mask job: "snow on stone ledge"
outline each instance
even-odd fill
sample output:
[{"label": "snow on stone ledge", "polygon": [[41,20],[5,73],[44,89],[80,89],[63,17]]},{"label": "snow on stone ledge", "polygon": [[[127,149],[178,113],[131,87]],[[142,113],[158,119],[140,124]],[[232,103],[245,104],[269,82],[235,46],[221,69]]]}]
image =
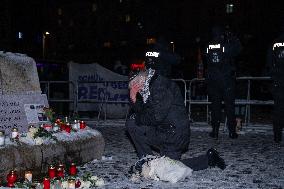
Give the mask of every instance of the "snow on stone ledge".
[{"label": "snow on stone ledge", "polygon": [[[86,139],[91,138],[95,136],[99,136],[102,134],[98,131],[93,129],[87,127],[87,128],[80,130],[76,132],[66,133],[68,132],[63,131],[56,133],[53,134],[53,136],[57,138],[58,141],[70,141]],[[56,141],[50,138],[42,138],[42,141],[40,142],[37,141],[37,139],[33,139],[28,137],[20,137],[19,141],[28,145],[35,145],[48,144],[52,144],[56,143]],[[17,145],[17,143],[15,143],[9,142],[13,145]]]},{"label": "snow on stone ledge", "polygon": [[102,134],[98,131],[93,129],[87,128],[83,129],[78,131],[79,132],[74,132],[68,133],[63,131],[58,133],[52,134],[60,141],[71,141],[75,140],[84,139],[90,138],[94,136],[98,136]]}]

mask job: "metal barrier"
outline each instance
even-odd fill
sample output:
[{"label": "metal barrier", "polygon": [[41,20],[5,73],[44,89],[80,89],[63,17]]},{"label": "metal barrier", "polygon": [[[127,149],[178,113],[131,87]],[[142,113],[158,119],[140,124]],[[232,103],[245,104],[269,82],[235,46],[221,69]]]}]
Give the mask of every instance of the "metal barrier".
[{"label": "metal barrier", "polygon": [[[78,111],[78,103],[101,103],[99,110],[98,119],[100,118],[101,112],[105,105],[105,110],[104,114],[105,120],[107,116],[106,111],[107,104],[115,103],[122,104],[129,104],[129,101],[115,101],[109,100],[107,95],[108,91],[108,83],[118,82],[122,82],[124,83],[128,81],[122,80],[116,80],[118,81],[112,80],[114,81],[104,81],[86,82],[88,81],[74,83],[70,81],[40,81],[40,84],[46,85],[45,89],[42,89],[47,96],[49,102],[61,103],[65,102],[66,103],[73,103],[73,110],[76,114]],[[206,100],[195,100],[191,99],[192,93],[192,87],[194,83],[199,82],[204,82],[206,79],[199,79],[195,78],[191,80],[177,79],[171,79],[176,82],[182,82],[183,86],[182,90],[184,94],[184,103],[186,107],[188,104],[188,115],[190,120],[192,120],[192,105],[206,105],[206,117],[208,123],[209,119],[209,104],[211,104],[208,99],[208,95],[206,95]],[[271,77],[239,77],[235,80],[243,80],[247,81],[247,90],[246,99],[238,100],[234,101],[236,105],[245,105],[245,123],[248,124],[250,123],[251,113],[251,105],[274,105],[273,100],[264,101],[256,100],[251,100],[251,82],[256,80],[263,81],[271,80]],[[84,99],[78,99],[78,90],[79,84],[86,84],[88,83],[102,83],[104,86],[103,96],[98,99],[102,100]],[[71,86],[72,95],[69,95],[68,99],[58,99],[50,98],[50,84],[68,84],[68,94],[70,91],[70,84]],[[128,111],[125,115],[127,116]]]},{"label": "metal barrier", "polygon": [[[66,103],[73,104],[73,110],[76,110],[77,108],[76,97],[75,84],[71,81],[40,81],[40,84],[45,86],[42,87],[42,92],[47,95],[47,99],[49,102],[62,103]],[[60,98],[62,99],[51,98],[50,95],[50,86],[53,84],[67,84],[67,86],[68,94],[70,94],[70,88],[71,90],[73,95],[73,98],[70,98],[70,96],[71,95],[67,95],[69,96],[69,98],[65,99]],[[71,84],[71,88],[70,87]]]},{"label": "metal barrier", "polygon": [[[98,117],[99,120],[101,112],[102,111],[102,107],[105,106],[104,116],[106,120],[106,115],[107,109],[106,111],[107,104],[115,103],[118,104],[129,104],[129,101],[113,101],[109,100],[107,95],[106,95],[108,92],[107,86],[108,88],[108,83],[118,82],[122,82],[124,83],[129,81],[121,80],[115,80],[111,81],[83,81],[77,82],[76,89],[76,94],[77,94],[76,98],[76,103],[101,103],[99,110]],[[104,87],[103,95],[105,96],[100,97],[101,100],[83,99],[79,99],[78,94],[79,89],[78,88],[79,84],[87,84],[90,83],[102,83]],[[182,82],[184,91],[184,103],[186,107],[187,89],[187,85],[185,80],[181,79],[173,79],[173,81],[178,82]],[[125,117],[127,117],[128,112],[127,110]],[[79,105],[75,106],[78,107],[78,106]],[[75,111],[78,112],[78,110]]]},{"label": "metal barrier", "polygon": [[[251,109],[251,105],[272,105],[274,104],[273,100],[262,101],[258,100],[252,100],[251,97],[251,82],[254,81],[268,81],[272,79],[269,77],[237,77],[236,79],[237,81],[242,80],[246,80],[247,82],[247,90],[246,99],[240,100],[236,100],[235,103],[237,105],[246,105],[245,116],[245,123],[248,124],[250,123],[251,116],[250,114],[251,112],[250,107]],[[206,80],[204,79],[199,79],[195,78],[186,82],[189,82],[188,97],[187,101],[188,103],[188,109],[189,119],[192,120],[191,111],[191,105],[194,104],[202,105],[206,105],[207,111],[207,122],[209,119],[209,107],[208,109],[209,104],[211,104],[208,99],[208,95],[206,96],[206,100],[192,100],[191,97],[191,90],[193,83],[198,82],[203,82]]]}]

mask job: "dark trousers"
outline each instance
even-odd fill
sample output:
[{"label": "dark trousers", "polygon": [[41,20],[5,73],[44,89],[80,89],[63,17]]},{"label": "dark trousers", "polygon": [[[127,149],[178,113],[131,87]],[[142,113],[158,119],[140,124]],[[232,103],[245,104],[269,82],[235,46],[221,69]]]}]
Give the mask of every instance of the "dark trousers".
[{"label": "dark trousers", "polygon": [[209,80],[208,82],[208,86],[209,100],[212,102],[211,107],[211,123],[214,131],[215,128],[217,132],[219,129],[222,116],[222,100],[224,100],[225,112],[227,119],[228,128],[230,133],[234,133],[236,128],[235,107],[235,79],[233,78],[221,78],[223,79],[215,80]]},{"label": "dark trousers", "polygon": [[273,126],[274,136],[274,140],[279,141],[283,140],[282,139],[282,133],[284,122],[284,88],[280,89],[281,88],[274,88],[273,93],[274,103],[273,120]]},{"label": "dark trousers", "polygon": [[[135,124],[135,120],[130,119],[126,121],[126,127],[129,134],[133,142],[139,157],[140,158],[147,155],[153,155],[153,149],[157,149],[161,156],[166,156],[172,159],[180,160],[182,154],[185,149],[184,148],[173,143],[168,143],[166,135],[157,131],[156,127],[144,126],[139,126]],[[183,160],[181,160],[184,164],[194,170],[200,170],[208,168],[208,159],[206,155],[201,156]]]}]

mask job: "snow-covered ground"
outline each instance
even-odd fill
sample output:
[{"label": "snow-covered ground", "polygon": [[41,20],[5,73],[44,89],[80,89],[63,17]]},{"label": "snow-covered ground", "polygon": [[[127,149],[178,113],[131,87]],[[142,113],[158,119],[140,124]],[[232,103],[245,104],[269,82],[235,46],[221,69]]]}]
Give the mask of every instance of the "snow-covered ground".
[{"label": "snow-covered ground", "polygon": [[103,178],[106,183],[105,187],[110,189],[117,188],[123,189],[154,188],[182,189],[183,188],[189,189],[202,188],[204,189],[213,188],[235,189],[240,188],[254,188],[277,189],[284,188],[284,147],[283,142],[279,145],[275,145],[273,141],[272,129],[272,125],[254,125],[244,126],[238,139],[236,140],[229,139],[225,130],[220,127],[220,137],[218,141],[211,139],[208,135],[210,128],[206,123],[195,123],[191,125],[192,134],[191,141],[188,152],[183,155],[183,158],[195,156],[205,153],[209,148],[214,147],[219,151],[226,162],[227,168],[223,171],[217,168],[209,168],[205,170],[194,172],[190,178],[178,183],[174,184],[158,181],[141,179],[140,181],[134,182],[130,181],[128,171],[131,165],[137,161],[137,157],[134,148],[126,134],[123,120],[108,120],[100,123],[93,121],[87,122],[89,126],[96,128],[103,134],[106,144],[103,160],[94,161],[86,164],[81,170],[81,174],[85,170],[91,171],[93,174]]}]

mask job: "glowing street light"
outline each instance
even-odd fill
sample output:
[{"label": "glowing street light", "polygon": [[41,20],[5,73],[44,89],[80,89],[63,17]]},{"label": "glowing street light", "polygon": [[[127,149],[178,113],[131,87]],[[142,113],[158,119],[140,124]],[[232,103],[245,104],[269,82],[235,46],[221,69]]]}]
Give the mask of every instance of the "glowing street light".
[{"label": "glowing street light", "polygon": [[174,54],[175,50],[175,45],[173,41],[169,42],[172,44],[172,51]]},{"label": "glowing street light", "polygon": [[46,37],[51,34],[47,31],[43,33],[42,38],[42,56],[44,60],[45,58],[45,57],[46,51],[45,53],[46,49]]}]

